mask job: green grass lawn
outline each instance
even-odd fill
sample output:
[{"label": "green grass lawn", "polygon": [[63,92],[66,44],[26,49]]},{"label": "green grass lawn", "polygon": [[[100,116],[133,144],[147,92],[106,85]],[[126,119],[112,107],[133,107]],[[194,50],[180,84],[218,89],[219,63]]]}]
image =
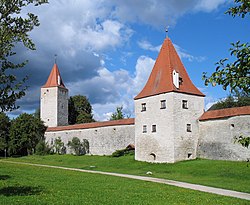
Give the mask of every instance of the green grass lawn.
[{"label": "green grass lawn", "polygon": [[133,156],[125,156],[117,158],[106,156],[84,156],[62,155],[48,155],[46,156],[33,156],[18,158],[9,158],[8,160],[54,165],[84,169],[86,169],[131,174],[145,176],[147,171],[151,171],[153,173],[152,177],[164,178],[193,183],[239,191],[250,193],[250,164],[248,168],[247,162],[233,162],[227,161],[205,160],[197,160],[180,162],[173,164],[155,164],[135,161]]},{"label": "green grass lawn", "polygon": [[[25,165],[11,164],[0,162],[0,204],[6,205],[25,204],[79,204],[115,204],[140,204],[144,205],[151,204],[155,205],[160,204],[216,204],[249,204],[249,201],[200,192],[161,184],[117,177],[94,174],[83,173],[74,171],[55,169],[40,167],[36,167]],[[76,162],[79,160],[85,160],[90,157],[56,156],[49,156],[44,158],[49,161],[49,159],[66,161],[72,159]],[[39,160],[33,162],[37,163]]]}]

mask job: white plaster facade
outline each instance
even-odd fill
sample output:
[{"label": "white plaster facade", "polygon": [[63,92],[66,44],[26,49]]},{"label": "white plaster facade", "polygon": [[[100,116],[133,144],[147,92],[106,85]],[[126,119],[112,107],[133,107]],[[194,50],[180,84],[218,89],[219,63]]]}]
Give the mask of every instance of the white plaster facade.
[{"label": "white plaster facade", "polygon": [[[135,159],[141,161],[164,163],[165,162],[171,163],[182,160],[195,159],[198,139],[199,136],[198,119],[203,113],[204,97],[173,92],[163,94],[135,100],[135,145],[136,149],[135,154]],[[187,103],[187,108],[182,108],[184,99]],[[161,102],[165,101],[166,107],[163,108]],[[191,127],[190,133],[187,129],[188,123]],[[156,132],[152,130],[152,126],[156,126]],[[142,111],[142,106],[146,106],[146,110]],[[143,129],[143,126],[147,128],[146,133]]]},{"label": "white plaster facade", "polygon": [[236,116],[227,118],[219,119],[215,119],[200,121],[200,128],[198,148],[198,156],[201,158],[211,159],[226,160],[240,161],[250,159],[250,148],[243,147],[239,144],[235,142],[235,137],[239,137],[240,135],[245,136],[250,136],[250,115],[243,115],[241,116]]},{"label": "white plaster facade", "polygon": [[45,125],[49,127],[54,127],[58,126],[67,125],[68,123],[68,91],[66,88],[60,87],[51,87],[43,88],[42,86],[41,91],[41,97],[40,106],[41,120],[44,121]]},{"label": "white plaster facade", "polygon": [[66,152],[71,154],[71,150],[67,147],[68,141],[71,141],[73,137],[78,137],[82,141],[83,139],[87,139],[89,143],[89,154],[96,155],[111,155],[114,151],[126,148],[130,144],[134,144],[134,124],[130,125],[116,125],[112,126],[100,127],[85,129],[66,130],[62,131],[50,131],[45,133],[46,140],[49,145],[53,147],[54,140],[59,137],[61,138],[63,142],[66,147]]}]

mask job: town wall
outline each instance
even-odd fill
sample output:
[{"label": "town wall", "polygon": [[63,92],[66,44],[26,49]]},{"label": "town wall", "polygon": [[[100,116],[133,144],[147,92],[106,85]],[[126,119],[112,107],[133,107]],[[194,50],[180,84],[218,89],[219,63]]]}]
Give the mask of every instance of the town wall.
[{"label": "town wall", "polygon": [[213,119],[202,121],[201,120],[199,124],[200,128],[200,132],[198,146],[198,157],[207,159],[226,160],[241,161],[250,159],[250,150],[235,142],[235,137],[239,137],[240,135],[245,136],[250,136],[250,115],[242,115],[240,116],[236,116],[227,118],[217,119]]},{"label": "town wall", "polygon": [[111,155],[114,151],[126,148],[130,144],[134,144],[134,124],[127,125],[117,125],[102,127],[98,127],[79,129],[63,130],[51,131],[47,131],[45,134],[46,140],[50,146],[53,146],[56,138],[60,137],[64,144],[66,148],[66,153],[71,153],[70,149],[67,145],[69,140],[70,142],[73,137],[78,137],[82,141],[83,139],[87,139],[89,143],[89,154],[94,155]]}]

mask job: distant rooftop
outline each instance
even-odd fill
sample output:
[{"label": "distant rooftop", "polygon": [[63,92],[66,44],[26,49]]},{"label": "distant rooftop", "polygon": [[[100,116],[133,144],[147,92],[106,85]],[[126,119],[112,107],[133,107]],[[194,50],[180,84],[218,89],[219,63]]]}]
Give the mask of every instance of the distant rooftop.
[{"label": "distant rooftop", "polygon": [[243,106],[243,107],[225,108],[226,109],[213,110],[205,112],[199,119],[201,121],[209,120],[214,119],[218,119],[231,117],[235,116],[244,115],[250,115],[250,106]]},{"label": "distant rooftop", "polygon": [[87,123],[79,124],[64,126],[52,127],[48,127],[46,132],[60,131],[69,130],[86,129],[94,128],[105,127],[112,126],[129,125],[134,125],[134,118],[130,118],[128,119],[117,120],[109,121],[99,122]]},{"label": "distant rooftop", "polygon": [[56,87],[61,87],[66,88],[61,77],[57,64],[54,64],[53,68],[52,69],[50,74],[46,83],[43,87],[43,88]]}]

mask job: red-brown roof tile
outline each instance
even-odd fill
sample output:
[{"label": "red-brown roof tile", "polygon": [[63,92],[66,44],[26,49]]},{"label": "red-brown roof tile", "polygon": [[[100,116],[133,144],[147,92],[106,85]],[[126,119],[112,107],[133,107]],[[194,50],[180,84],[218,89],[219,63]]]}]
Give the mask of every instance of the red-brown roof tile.
[{"label": "red-brown roof tile", "polygon": [[[166,38],[163,43],[161,49],[149,78],[144,88],[134,99],[138,99],[147,97],[159,94],[170,92],[177,92],[191,94],[201,96],[206,96],[198,90],[192,82],[189,77],[184,66],[183,65],[170,39]],[[179,73],[179,77],[182,78],[182,84],[177,89],[174,84],[172,75],[174,70]]]},{"label": "red-brown roof tile", "polygon": [[228,108],[217,110],[213,110],[205,112],[199,119],[201,121],[215,119],[226,118],[235,116],[244,115],[250,115],[250,106],[244,106],[242,107]]},{"label": "red-brown roof tile", "polygon": [[47,128],[47,132],[60,131],[69,130],[86,129],[102,127],[114,126],[127,125],[133,125],[134,123],[134,118],[131,118],[129,119],[115,120],[111,121],[97,122],[89,123],[79,124],[64,126],[53,127],[49,127]]},{"label": "red-brown roof tile", "polygon": [[52,69],[50,74],[46,83],[43,87],[43,88],[54,87],[61,87],[66,88],[62,80],[57,64],[54,64],[53,68]]}]

